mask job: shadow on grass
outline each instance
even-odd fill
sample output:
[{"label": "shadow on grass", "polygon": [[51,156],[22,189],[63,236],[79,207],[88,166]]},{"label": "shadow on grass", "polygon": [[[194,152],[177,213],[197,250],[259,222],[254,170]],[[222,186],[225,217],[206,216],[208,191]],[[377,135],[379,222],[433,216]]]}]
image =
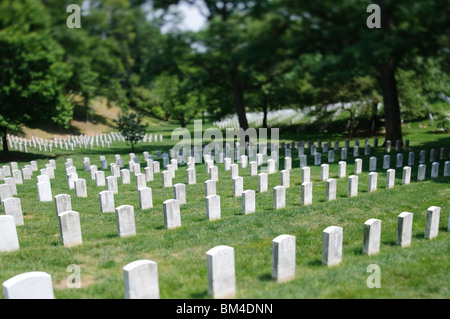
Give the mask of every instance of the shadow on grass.
[{"label": "shadow on grass", "polygon": [[413,238],[418,239],[425,239],[425,237],[424,233],[422,234],[417,234],[413,235]]},{"label": "shadow on grass", "polygon": [[309,266],[316,267],[321,267],[323,266],[322,261],[321,259],[316,259],[307,263]]},{"label": "shadow on grass", "polygon": [[383,245],[392,246],[397,246],[397,245],[396,241],[391,240],[389,241],[385,241],[384,240]]},{"label": "shadow on grass", "polygon": [[272,274],[270,273],[267,273],[263,274],[259,276],[258,275],[258,280],[265,282],[270,281],[272,281]]},{"label": "shadow on grass", "polygon": [[54,159],[57,157],[49,155],[31,153],[26,153],[18,151],[10,151],[6,153],[2,152],[0,152],[0,163],[8,163],[12,161],[22,162],[23,161],[25,162],[35,160],[50,159]]},{"label": "shadow on grass", "polygon": [[206,289],[205,291],[197,292],[192,293],[190,296],[191,298],[196,299],[203,299],[208,297],[208,292]]}]

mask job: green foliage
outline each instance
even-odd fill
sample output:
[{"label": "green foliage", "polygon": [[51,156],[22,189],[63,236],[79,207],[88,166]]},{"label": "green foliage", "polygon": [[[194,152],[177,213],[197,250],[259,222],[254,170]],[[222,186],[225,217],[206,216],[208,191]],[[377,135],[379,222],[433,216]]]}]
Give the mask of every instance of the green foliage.
[{"label": "green foliage", "polygon": [[[149,2],[141,0],[104,0],[100,1],[66,0],[28,0],[24,1],[2,0],[0,4],[1,77],[0,98],[2,105],[0,125],[16,128],[32,120],[49,119],[66,127],[76,113],[76,120],[90,120],[90,100],[101,95],[127,112],[130,108],[164,120],[174,120],[184,127],[201,114],[215,119],[238,112],[241,125],[245,125],[245,113],[249,111],[266,112],[275,109],[317,106],[320,120],[326,122],[336,117],[321,106],[339,102],[355,102],[349,112],[372,121],[371,132],[379,125],[375,105],[383,100],[387,119],[397,104],[403,120],[413,120],[427,116],[426,105],[437,102],[440,93],[450,95],[449,57],[450,35],[445,23],[449,14],[448,0],[425,1],[419,0],[378,1],[388,22],[382,29],[368,29],[365,24],[367,6],[372,1],[350,0],[341,1],[245,0],[157,0]],[[152,11],[162,9],[166,13],[180,3],[202,7],[207,23],[200,32],[183,32],[178,27],[163,35],[160,27],[168,17],[164,14],[150,20],[148,8],[153,5]],[[72,3],[82,5],[81,29],[66,28],[67,5]]]},{"label": "green foliage", "polygon": [[39,120],[50,120],[60,125],[67,127],[72,116],[72,107],[64,94],[64,88],[71,76],[73,70],[63,60],[64,50],[53,38],[48,28],[49,24],[49,18],[44,8],[37,1],[2,1],[0,5],[0,63],[0,102],[1,106],[0,121],[0,126],[12,130],[17,129],[20,125]]},{"label": "green foliage", "polygon": [[145,134],[146,125],[142,124],[142,116],[135,113],[130,113],[128,114],[123,114],[119,115],[117,122],[117,126],[119,131],[125,139],[125,140],[131,144],[132,150],[134,153],[135,149],[135,144],[143,138]]}]

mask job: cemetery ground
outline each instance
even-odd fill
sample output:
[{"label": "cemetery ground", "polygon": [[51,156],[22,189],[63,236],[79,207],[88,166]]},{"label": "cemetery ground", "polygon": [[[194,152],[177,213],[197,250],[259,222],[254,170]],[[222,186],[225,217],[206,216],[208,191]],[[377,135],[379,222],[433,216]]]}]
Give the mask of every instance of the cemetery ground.
[{"label": "cemetery ground", "polygon": [[[277,172],[269,175],[268,192],[258,193],[258,176],[250,176],[249,168],[239,168],[239,176],[244,176],[244,190],[256,190],[256,211],[248,215],[242,215],[242,197],[233,198],[231,174],[218,162],[219,180],[216,193],[221,196],[221,219],[211,222],[206,219],[204,181],[210,179],[204,163],[196,164],[197,184],[186,185],[187,203],[181,205],[181,227],[169,230],[164,227],[163,202],[174,197],[172,187],[163,188],[161,173],[155,173],[154,180],[146,183],[153,190],[153,209],[139,210],[139,200],[134,177],[131,172],[131,184],[123,185],[118,178],[119,193],[114,195],[115,207],[132,204],[135,212],[136,236],[123,238],[117,234],[115,213],[101,213],[98,192],[105,190],[106,186],[97,187],[89,172],[83,170],[83,157],[89,157],[92,165],[100,166],[99,156],[106,156],[108,164],[113,163],[115,154],[120,154],[128,168],[128,154],[132,151],[126,143],[116,142],[108,149],[92,149],[76,148],[73,152],[57,149],[51,153],[39,152],[32,148],[28,154],[13,152],[20,169],[33,160],[37,160],[39,169],[44,168],[50,158],[56,159],[55,179],[51,180],[52,194],[70,194],[73,210],[79,212],[83,244],[66,249],[61,243],[54,202],[39,202],[36,184],[37,171],[33,177],[17,187],[24,217],[24,226],[17,226],[20,250],[0,254],[0,283],[23,272],[42,271],[52,275],[55,299],[97,298],[102,299],[124,298],[123,267],[133,261],[147,259],[157,262],[159,279],[160,297],[164,299],[186,299],[209,298],[205,252],[216,246],[225,244],[234,248],[236,276],[236,299],[349,298],[449,298],[450,234],[447,230],[450,207],[450,177],[443,177],[444,161],[440,161],[439,178],[431,179],[430,149],[435,148],[438,154],[441,147],[446,147],[447,161],[450,142],[449,134],[437,134],[423,127],[427,122],[416,122],[404,127],[404,138],[411,141],[410,148],[416,155],[409,185],[402,185],[402,168],[395,168],[395,142],[391,152],[391,168],[396,169],[394,188],[386,189],[386,170],[382,169],[383,157],[386,153],[380,137],[380,147],[374,149],[371,137],[371,155],[364,156],[364,147],[360,147],[360,157],[363,161],[362,172],[359,176],[358,196],[348,198],[348,176],[354,172],[353,139],[348,153],[346,178],[337,178],[337,170],[340,152],[336,152],[336,159],[330,166],[330,178],[337,179],[337,200],[327,202],[325,196],[326,182],[320,180],[320,166],[314,165],[314,159],[306,148],[313,186],[312,205],[301,206],[301,171],[296,150],[292,150],[292,169],[290,175],[290,187],[286,189],[286,208],[273,210],[273,188],[280,184],[280,172],[283,168],[284,151],[280,149],[280,166]],[[283,234],[296,236],[296,260],[295,279],[285,283],[278,283],[272,279],[272,239]],[[343,260],[338,266],[328,267],[322,264],[322,231],[332,225],[343,227]],[[381,219],[382,223],[380,253],[370,256],[362,254],[364,223],[371,218]],[[163,130],[164,141],[138,144],[135,154],[139,157],[142,169],[146,166],[141,152],[147,151],[156,157],[156,149],[166,153],[177,142],[170,139],[170,134],[175,125],[153,128],[153,134]],[[87,179],[88,198],[77,198],[74,190],[68,190],[64,164],[67,158],[72,158],[80,178]],[[402,212],[414,213],[411,247],[403,248],[396,245],[397,217]],[[344,146],[345,137],[281,131],[279,142],[340,140],[340,147]],[[439,235],[431,240],[424,238],[427,209],[432,206],[441,207]],[[368,192],[369,156],[377,157],[378,189],[374,192]],[[377,264],[381,272],[381,288],[367,288],[367,278],[372,274],[367,272],[367,266]],[[66,270],[72,264],[80,266],[81,288],[67,288],[67,280],[71,273]],[[417,182],[418,155],[421,149],[427,150],[425,181]],[[172,184],[186,183],[186,166],[180,165]],[[322,154],[322,163],[327,163],[327,156]],[[104,175],[110,176],[109,166]],[[406,163],[408,152],[403,152]],[[363,146],[365,137],[359,137]],[[5,298],[1,290],[0,298]]]}]

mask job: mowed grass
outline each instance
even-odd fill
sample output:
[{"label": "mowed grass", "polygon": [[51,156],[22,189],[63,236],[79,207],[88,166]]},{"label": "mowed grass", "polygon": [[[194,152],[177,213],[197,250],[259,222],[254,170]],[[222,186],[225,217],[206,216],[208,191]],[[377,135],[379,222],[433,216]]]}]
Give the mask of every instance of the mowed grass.
[{"label": "mowed grass", "polygon": [[[89,156],[92,164],[100,166],[99,155],[105,155],[109,165],[114,161],[114,154],[121,154],[127,168],[130,149],[125,143],[114,143],[111,149],[102,150],[76,149],[74,153],[54,149],[57,166],[55,173],[56,179],[51,181],[53,194],[71,194],[72,209],[80,213],[83,245],[65,249],[61,244],[58,223],[53,202],[44,203],[38,202],[35,171],[32,178],[17,186],[26,224],[17,228],[21,250],[10,253],[0,253],[0,283],[22,272],[43,271],[51,274],[56,298],[124,298],[122,267],[138,259],[149,259],[158,263],[160,293],[162,298],[181,299],[209,298],[207,288],[206,251],[218,245],[230,245],[235,251],[237,298],[289,299],[294,298],[449,298],[450,236],[447,229],[450,207],[450,177],[443,177],[444,161],[440,161],[440,177],[433,181],[430,177],[429,149],[420,144],[416,149],[410,136],[412,148],[417,154],[410,185],[401,185],[401,168],[396,168],[395,188],[386,190],[386,174],[382,167],[383,148],[372,149],[372,154],[378,157],[378,191],[368,194],[368,174],[369,156],[363,156],[363,146],[359,151],[363,160],[363,173],[359,175],[358,197],[347,198],[348,176],[354,173],[354,159],[350,149],[347,164],[347,178],[338,179],[336,201],[327,202],[325,196],[325,182],[320,180],[320,166],[314,166],[313,157],[307,156],[313,183],[313,205],[301,206],[301,171],[296,149],[292,151],[293,162],[285,209],[273,210],[273,187],[280,185],[280,171],[283,167],[284,152],[280,150],[280,166],[277,172],[269,176],[269,192],[256,193],[256,212],[249,215],[242,215],[242,198],[233,198],[230,174],[220,163],[217,194],[221,196],[221,219],[213,222],[206,220],[203,182],[209,178],[204,164],[196,164],[197,185],[187,185],[187,203],[181,206],[182,227],[170,230],[164,228],[163,201],[173,198],[173,188],[162,188],[162,173],[155,174],[155,180],[146,184],[153,189],[153,209],[140,211],[134,176],[130,185],[122,185],[119,178],[119,194],[115,194],[115,206],[134,205],[137,233],[136,237],[120,238],[117,234],[115,213],[100,213],[98,193],[107,187],[96,187],[88,171],[83,171],[83,157]],[[288,283],[279,284],[272,280],[272,240],[282,233],[296,236],[296,278]],[[344,227],[343,261],[339,266],[328,268],[321,263],[323,229],[333,225]],[[362,254],[364,222],[372,217],[382,220],[381,253],[370,257]],[[412,245],[406,249],[396,245],[397,216],[404,211],[414,213]],[[69,190],[65,176],[64,161],[72,157],[79,177],[87,180],[88,198],[76,198],[74,190]],[[427,207],[441,206],[439,236],[432,240],[424,239]],[[143,173],[145,165],[142,154],[145,150],[156,156],[157,149],[167,152],[174,143],[166,131],[164,143],[139,144],[135,154],[140,158]],[[368,276],[367,267],[372,264],[380,265],[381,272],[381,289],[369,289],[366,283]],[[80,266],[82,289],[67,288],[67,267],[73,264]],[[426,181],[417,183],[418,149],[428,149]],[[240,168],[239,175],[244,177],[244,189],[257,190],[258,176],[249,176],[249,168]],[[180,166],[172,183],[186,183],[186,166]],[[338,151],[334,163],[330,163],[330,178],[337,178],[337,162],[341,159]],[[448,148],[448,135],[434,139],[432,145],[440,145]],[[38,167],[43,169],[49,158],[39,158]],[[395,151],[391,151],[391,168],[395,167]],[[327,156],[322,155],[322,163],[327,163]],[[407,161],[407,152],[403,152],[405,166]],[[19,169],[29,162],[21,161]]]}]

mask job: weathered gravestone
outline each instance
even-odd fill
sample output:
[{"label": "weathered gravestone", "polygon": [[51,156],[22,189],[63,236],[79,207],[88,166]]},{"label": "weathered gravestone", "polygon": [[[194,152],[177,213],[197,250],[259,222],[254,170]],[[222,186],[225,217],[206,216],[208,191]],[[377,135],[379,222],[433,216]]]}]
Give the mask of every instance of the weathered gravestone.
[{"label": "weathered gravestone", "polygon": [[209,196],[210,195],[215,195],[216,193],[216,182],[212,180],[208,180],[204,182],[205,193],[205,197]]},{"label": "weathered gravestone", "polygon": [[258,192],[263,193],[261,192],[266,192],[268,189],[268,174],[266,173],[261,173],[259,174],[258,175]]},{"label": "weathered gravestone", "polygon": [[72,211],[71,199],[70,195],[66,194],[59,194],[55,196],[54,195],[55,208],[56,214],[57,216],[62,213],[66,211]]},{"label": "weathered gravestone", "polygon": [[138,190],[142,188],[147,187],[146,182],[146,178],[145,174],[139,173],[135,175],[136,181],[136,190]]},{"label": "weathered gravestone", "polygon": [[12,190],[9,184],[1,184],[0,187],[0,201],[2,201],[8,198],[12,198],[13,197]]},{"label": "weathered gravestone", "polygon": [[254,213],[256,209],[255,196],[255,191],[253,190],[246,190],[242,192],[242,211],[244,215]]},{"label": "weathered gravestone", "polygon": [[272,278],[276,280],[279,283],[287,282],[295,278],[295,270],[296,264],[295,260],[296,256],[296,237],[289,235],[281,235],[272,240]]},{"label": "weathered gravestone", "polygon": [[14,251],[19,250],[19,242],[16,229],[15,220],[14,216],[8,215],[0,215],[0,252],[10,252]]},{"label": "weathered gravestone", "polygon": [[274,209],[278,209],[285,208],[286,204],[286,188],[282,186],[275,186],[273,190],[273,207]]},{"label": "weathered gravestone", "polygon": [[106,182],[105,175],[104,171],[97,171],[95,172],[95,176],[96,186],[99,187],[106,186]]},{"label": "weathered gravestone", "polygon": [[338,178],[342,178],[346,176],[346,164],[348,164],[344,161],[339,161],[338,164]]},{"label": "weathered gravestone", "polygon": [[348,181],[348,197],[353,197],[357,196],[358,192],[358,176],[356,175],[350,175]]},{"label": "weathered gravestone", "polygon": [[393,169],[388,169],[386,173],[386,188],[388,188],[389,189],[394,187],[395,181],[395,170]]},{"label": "weathered gravestone", "polygon": [[236,197],[241,197],[243,192],[244,187],[243,184],[243,177],[239,176],[235,177],[232,181],[233,183],[233,196]]},{"label": "weathered gravestone", "polygon": [[312,204],[312,192],[313,184],[310,182],[306,182],[301,184],[301,204],[304,205],[308,205]]},{"label": "weathered gravestone", "polygon": [[18,195],[17,189],[15,181],[15,179],[11,177],[8,177],[4,179],[5,184],[7,184],[9,185],[11,189],[12,195]]},{"label": "weathered gravestone", "polygon": [[175,199],[170,199],[163,202],[164,222],[166,230],[167,229],[171,229],[176,228],[181,226],[181,222],[180,207],[179,202]]},{"label": "weathered gravestone", "polygon": [[136,232],[134,212],[134,207],[130,205],[122,205],[115,209],[116,216],[117,230],[119,236],[124,237],[135,236]]},{"label": "weathered gravestone", "polygon": [[281,186],[288,188],[290,187],[290,170],[282,170],[281,173]]},{"label": "weathered gravestone", "polygon": [[370,172],[368,176],[368,192],[372,192],[377,190],[377,185],[378,173],[376,172]]},{"label": "weathered gravestone", "polygon": [[235,297],[236,293],[235,263],[234,256],[234,250],[232,247],[221,245],[222,246],[217,246],[209,250],[206,254],[207,273],[208,281],[208,293],[212,298],[217,299],[231,298]]},{"label": "weathered gravestone", "polygon": [[141,210],[144,210],[148,209],[153,208],[152,189],[148,187],[145,187],[138,190],[139,199],[140,207]]},{"label": "weathered gravestone", "polygon": [[1,201],[3,207],[3,211],[5,215],[9,215],[14,217],[15,225],[18,226],[24,225],[23,214],[22,209],[21,202],[19,198],[15,198],[11,197],[5,199]]},{"label": "weathered gravestone", "polygon": [[363,250],[363,254],[369,255],[373,255],[379,253],[380,249],[381,235],[381,220],[377,219],[368,219],[364,224],[364,229]]},{"label": "weathered gravestone", "polygon": [[413,214],[408,212],[402,212],[402,213],[398,215],[397,237],[396,243],[402,247],[407,247],[411,245],[412,234]]},{"label": "weathered gravestone", "polygon": [[186,204],[186,185],[182,183],[178,183],[173,186],[174,198],[176,200],[180,203],[178,204]]},{"label": "weathered gravestone", "polygon": [[107,186],[107,190],[111,191],[115,194],[118,194],[118,186],[117,177],[115,176],[109,176],[106,178]]},{"label": "weathered gravestone", "polygon": [[207,220],[211,221],[216,220],[221,218],[221,213],[220,196],[218,195],[212,194],[214,195],[209,195],[205,197],[206,215]]},{"label": "weathered gravestone", "polygon": [[431,178],[438,178],[439,176],[439,162],[434,162],[432,163]]},{"label": "weathered gravestone", "polygon": [[99,193],[100,211],[103,213],[110,213],[115,212],[114,195],[113,191],[106,190]]},{"label": "weathered gravestone", "polygon": [[418,170],[417,179],[419,181],[423,181],[425,180],[426,166],[425,164],[421,164],[418,166]]},{"label": "weathered gravestone", "polygon": [[77,197],[86,198],[87,196],[87,191],[86,180],[84,179],[77,179],[75,182],[75,192]]},{"label": "weathered gravestone", "polygon": [[321,181],[325,181],[329,179],[329,164],[322,164],[321,167]]},{"label": "weathered gravestone", "polygon": [[53,201],[52,192],[50,182],[43,181],[38,183],[37,184],[38,193],[39,201],[44,202],[48,202]]},{"label": "weathered gravestone", "polygon": [[425,238],[430,239],[432,239],[438,236],[439,227],[440,211],[440,207],[432,206],[428,208],[427,212],[426,223],[425,234]]},{"label": "weathered gravestone", "polygon": [[52,280],[50,275],[44,272],[27,272],[15,276],[11,278],[3,283],[3,288],[5,299],[54,299],[54,295],[53,291]]},{"label": "weathered gravestone", "polygon": [[336,179],[328,179],[326,182],[326,200],[329,201],[334,200],[336,199],[337,181]]},{"label": "weathered gravestone", "polygon": [[334,266],[340,264],[342,260],[343,242],[343,228],[336,226],[331,226],[326,228],[323,232],[322,255],[322,263],[328,266]]},{"label": "weathered gravestone", "polygon": [[160,299],[159,287],[157,263],[150,260],[139,260],[128,264],[123,267],[123,277],[124,283],[125,299]]},{"label": "weathered gravestone", "polygon": [[362,159],[355,159],[354,172],[355,175],[363,173],[362,172]]},{"label": "weathered gravestone", "polygon": [[76,246],[82,244],[82,237],[79,213],[74,211],[66,211],[59,214],[58,215],[60,234],[62,244],[66,247],[71,247]]},{"label": "weathered gravestone", "polygon": [[411,167],[407,166],[405,166],[404,168],[403,166],[402,183],[404,185],[406,185],[410,184],[411,178]]},{"label": "weathered gravestone", "polygon": [[310,182],[311,171],[310,167],[306,166],[301,168],[301,182],[304,183]]}]

